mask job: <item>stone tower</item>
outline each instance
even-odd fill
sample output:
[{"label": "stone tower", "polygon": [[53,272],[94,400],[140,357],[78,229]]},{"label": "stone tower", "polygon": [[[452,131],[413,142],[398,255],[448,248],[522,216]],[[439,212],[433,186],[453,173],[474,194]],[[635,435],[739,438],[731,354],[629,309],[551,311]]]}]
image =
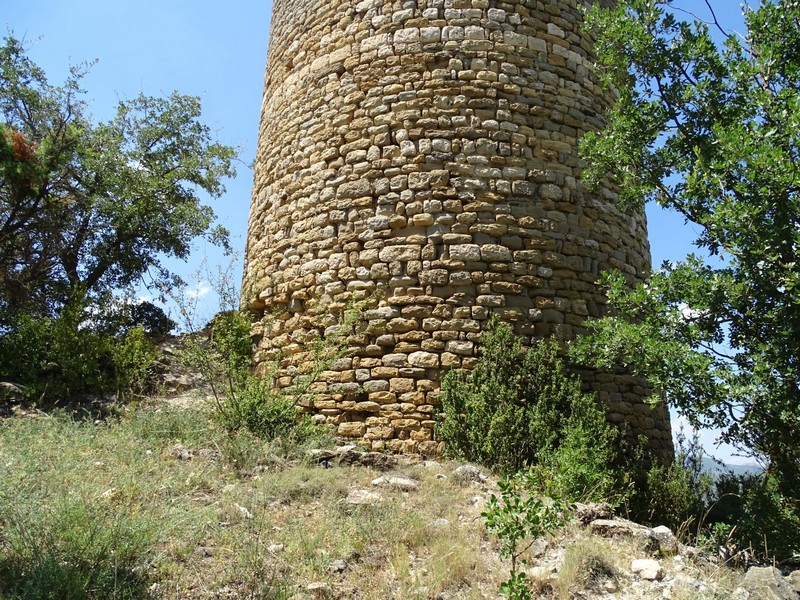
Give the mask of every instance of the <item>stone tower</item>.
[{"label": "stone tower", "polygon": [[[352,324],[351,351],[320,374],[304,409],[337,426],[340,435],[368,440],[374,448],[434,453],[433,414],[442,370],[474,365],[479,334],[493,313],[510,322],[527,341],[546,336],[573,338],[586,317],[603,313],[604,297],[594,282],[601,271],[618,268],[636,280],[651,267],[645,216],[620,214],[610,188],[592,196],[581,183],[577,144],[584,131],[598,129],[610,100],[591,73],[592,44],[581,31],[583,1],[572,0],[275,0],[267,65],[243,285],[243,305],[264,317],[255,328],[260,341],[257,362],[280,360],[276,383],[285,387],[308,360],[313,339],[340,328],[339,315],[354,301],[366,302],[358,323]],[[654,451],[672,455],[668,413],[642,403],[647,387],[629,376],[586,372],[583,383],[607,403],[609,420],[629,423],[634,432],[647,435]]]}]

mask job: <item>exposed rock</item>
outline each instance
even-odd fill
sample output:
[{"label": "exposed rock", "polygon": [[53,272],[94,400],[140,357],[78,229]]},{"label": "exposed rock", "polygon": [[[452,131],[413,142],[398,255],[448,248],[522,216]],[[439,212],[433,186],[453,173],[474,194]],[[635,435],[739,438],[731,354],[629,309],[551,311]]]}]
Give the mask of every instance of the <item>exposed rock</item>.
[{"label": "exposed rock", "polygon": [[165,390],[172,393],[178,393],[190,390],[197,386],[196,379],[187,374],[166,373],[162,380]]},{"label": "exposed rock", "polygon": [[794,570],[790,575],[786,577],[787,581],[792,588],[800,595],[800,570]]},{"label": "exposed rock", "polygon": [[589,528],[592,532],[603,537],[615,537],[619,536],[626,537],[632,537],[655,540],[650,528],[625,519],[599,519],[589,523]]},{"label": "exposed rock", "polygon": [[331,562],[328,568],[331,572],[337,573],[341,573],[347,570],[348,566],[347,560],[339,559]]},{"label": "exposed rock", "polygon": [[693,577],[678,573],[668,585],[667,590],[672,597],[682,598],[686,596],[704,598],[708,596],[715,597],[715,586],[705,583]]},{"label": "exposed rock", "polygon": [[669,528],[665,526],[658,526],[651,530],[658,542],[660,553],[667,555],[676,555],[679,550],[679,546],[677,538]]},{"label": "exposed rock", "polygon": [[327,598],[331,591],[331,585],[325,582],[313,582],[306,585],[306,591],[314,598]]},{"label": "exposed rock", "polygon": [[749,598],[756,600],[797,600],[798,594],[777,568],[773,567],[751,567],[747,572],[744,577],[740,587],[744,590],[749,593]]},{"label": "exposed rock", "polygon": [[25,395],[25,388],[23,386],[9,382],[0,382],[0,399],[4,399],[12,401],[20,401],[24,399]]},{"label": "exposed rock", "polygon": [[463,485],[473,482],[485,482],[487,479],[478,467],[471,465],[463,465],[456,468],[452,473],[452,475],[456,481]]},{"label": "exposed rock", "polygon": [[338,461],[339,465],[348,465],[368,467],[380,470],[389,470],[397,465],[397,460],[394,456],[378,452],[362,452],[355,450],[347,450],[339,454]]},{"label": "exposed rock", "polygon": [[647,580],[662,580],[664,573],[659,561],[651,559],[634,559],[631,564],[631,571],[642,579]]},{"label": "exposed rock", "polygon": [[173,446],[169,453],[173,457],[180,460],[190,460],[194,458],[195,454],[194,450],[186,448],[182,445],[178,444]]},{"label": "exposed rock", "polygon": [[336,454],[332,451],[325,449],[312,449],[308,451],[308,456],[315,462],[327,468],[331,466],[330,461],[336,457]]},{"label": "exposed rock", "polygon": [[381,487],[403,491],[416,491],[419,487],[419,483],[415,480],[407,477],[399,476],[382,476],[372,481],[373,486]]},{"label": "exposed rock", "polygon": [[580,503],[576,504],[575,516],[580,522],[586,525],[596,520],[607,519],[611,519],[613,515],[610,505],[607,503],[604,502],[600,503],[590,503],[586,504]]},{"label": "exposed rock", "polygon": [[383,497],[381,494],[371,490],[362,488],[356,488],[351,490],[345,500],[346,503],[352,505],[374,505],[382,501]]}]

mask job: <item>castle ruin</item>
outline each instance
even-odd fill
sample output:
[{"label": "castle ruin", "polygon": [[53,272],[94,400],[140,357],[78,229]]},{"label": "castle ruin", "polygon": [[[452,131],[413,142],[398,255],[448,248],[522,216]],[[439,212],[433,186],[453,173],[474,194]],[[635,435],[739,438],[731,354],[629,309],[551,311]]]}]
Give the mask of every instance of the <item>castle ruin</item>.
[{"label": "castle ruin", "polygon": [[[612,188],[592,194],[581,183],[577,144],[584,132],[599,129],[610,99],[591,72],[592,43],[581,31],[583,1],[574,0],[274,0],[243,286],[243,306],[263,316],[255,331],[259,341],[257,363],[280,359],[276,385],[287,387],[310,356],[314,340],[341,327],[340,316],[353,301],[367,303],[350,337],[351,351],[321,372],[303,409],[336,426],[340,435],[359,439],[376,449],[433,453],[441,450],[433,432],[436,395],[443,370],[474,366],[480,332],[493,313],[512,324],[526,342],[551,335],[566,341],[579,333],[584,318],[603,314],[605,299],[595,281],[602,270],[619,269],[636,281],[651,268],[645,216],[619,213]],[[606,403],[609,421],[629,424],[634,432],[646,435],[654,452],[671,457],[672,443],[667,410],[645,404],[646,384],[627,375],[583,371],[584,384]]]}]

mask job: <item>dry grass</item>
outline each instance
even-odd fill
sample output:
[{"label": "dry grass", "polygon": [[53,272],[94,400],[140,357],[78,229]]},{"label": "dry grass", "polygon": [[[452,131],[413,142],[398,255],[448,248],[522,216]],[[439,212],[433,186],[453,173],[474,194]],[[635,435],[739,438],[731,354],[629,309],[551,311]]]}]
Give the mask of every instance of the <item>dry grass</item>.
[{"label": "dry grass", "polygon": [[[107,563],[113,587],[87,587],[86,598],[267,598],[312,597],[306,586],[315,581],[323,584],[314,596],[336,598],[432,598],[444,591],[452,598],[493,598],[503,572],[492,552],[480,552],[486,534],[472,499],[478,491],[435,476],[453,469],[407,465],[403,473],[420,481],[418,492],[380,490],[384,500],[372,506],[353,506],[344,501],[354,487],[369,487],[379,473],[363,468],[341,467],[325,469],[288,456],[286,450],[244,434],[232,437],[218,428],[205,407],[147,408],[125,411],[118,420],[104,422],[76,421],[66,414],[42,415],[6,419],[0,422],[0,512],[0,568],[10,577],[20,577],[45,563],[57,570],[81,554],[92,554],[96,540],[74,541],[74,531],[91,523],[99,529],[126,533],[104,542],[103,551],[110,556],[126,553],[126,564]],[[60,552],[48,557],[46,548],[31,553],[26,530],[61,542]],[[118,582],[129,574],[133,584],[124,590]]]},{"label": "dry grass", "polygon": [[[110,421],[76,420],[66,413],[0,419],[0,598],[50,598],[46,591],[72,586],[74,592],[59,597],[80,599],[283,599],[318,598],[381,599],[493,599],[510,566],[497,558],[498,540],[488,537],[480,514],[488,491],[457,482],[451,473],[456,464],[406,464],[396,472],[419,481],[419,489],[412,492],[374,488],[370,483],[381,473],[363,467],[322,468],[304,459],[304,448],[266,443],[246,433],[232,435],[220,429],[203,405],[172,407],[162,405],[126,410]],[[544,555],[528,555],[532,565],[543,565],[533,583],[536,595],[564,600],[597,596],[659,598],[664,590],[651,587],[652,596],[632,587],[631,560],[647,555],[637,542],[597,538],[574,524],[543,546]],[[662,563],[672,578],[671,597],[679,600],[725,598],[735,586],[738,574],[708,562],[663,558]],[[346,501],[351,489],[377,490],[383,499],[371,505],[353,505]]]}]

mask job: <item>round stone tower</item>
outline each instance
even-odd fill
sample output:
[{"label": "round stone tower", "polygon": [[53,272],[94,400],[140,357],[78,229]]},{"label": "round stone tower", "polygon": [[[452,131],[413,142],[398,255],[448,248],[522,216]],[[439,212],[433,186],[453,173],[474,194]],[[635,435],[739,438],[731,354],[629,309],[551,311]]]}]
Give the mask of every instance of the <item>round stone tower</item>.
[{"label": "round stone tower", "polygon": [[[267,65],[243,285],[243,306],[264,316],[256,327],[259,369],[277,360],[276,385],[287,386],[312,360],[314,340],[337,331],[349,334],[349,350],[319,374],[302,408],[337,426],[340,435],[368,440],[374,448],[435,453],[433,414],[442,370],[474,366],[479,335],[493,313],[512,323],[526,342],[549,335],[566,340],[577,334],[585,317],[603,314],[604,296],[595,283],[601,270],[618,269],[637,280],[651,267],[645,216],[619,213],[612,188],[592,195],[581,183],[577,144],[584,132],[599,129],[610,98],[591,73],[592,41],[581,31],[583,1],[572,0],[275,0]],[[583,372],[584,384],[606,403],[611,422],[627,422],[634,433],[647,435],[653,450],[667,457],[672,451],[668,412],[646,406],[647,385],[626,375]],[[342,321],[343,312],[360,302],[357,322]]]}]

